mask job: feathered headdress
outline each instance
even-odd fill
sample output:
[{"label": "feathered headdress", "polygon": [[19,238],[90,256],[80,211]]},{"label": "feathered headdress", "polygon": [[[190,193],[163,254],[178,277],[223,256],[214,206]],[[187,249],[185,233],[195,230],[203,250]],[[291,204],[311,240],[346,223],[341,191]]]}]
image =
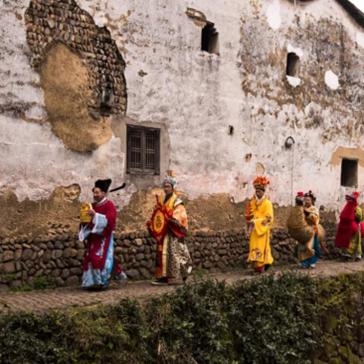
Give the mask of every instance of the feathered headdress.
[{"label": "feathered headdress", "polygon": [[270,182],[268,178],[264,176],[258,176],[254,179],[253,184],[256,189],[260,189],[265,191],[266,187],[266,186],[270,184]]}]

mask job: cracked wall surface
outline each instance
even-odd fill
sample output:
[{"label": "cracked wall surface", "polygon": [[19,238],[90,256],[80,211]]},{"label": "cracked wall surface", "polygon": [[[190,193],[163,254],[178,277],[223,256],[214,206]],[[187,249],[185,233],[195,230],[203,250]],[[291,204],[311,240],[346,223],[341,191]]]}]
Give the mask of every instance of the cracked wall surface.
[{"label": "cracked wall surface", "polygon": [[[262,146],[259,155],[265,166],[270,165],[272,160],[276,162],[272,176],[274,180],[274,188],[282,199],[289,200],[297,190],[314,189],[328,206],[341,205],[346,188],[340,185],[340,163],[333,164],[332,161],[338,147],[363,149],[362,134],[364,129],[363,118],[363,105],[364,79],[359,69],[364,65],[363,48],[355,40],[364,32],[344,10],[335,2],[329,2],[323,8],[323,2],[315,1],[295,6],[284,1],[275,0],[265,4],[257,2],[249,8],[256,16],[242,19],[241,30],[241,46],[239,54],[239,66],[246,103],[245,112],[247,119],[254,120],[250,128],[256,128],[256,133],[251,130],[250,144],[259,143],[260,137],[269,148]],[[287,55],[292,49],[299,54],[300,66],[295,85],[285,74]],[[361,153],[356,153],[359,164],[359,179],[357,188],[362,189],[364,185]],[[290,135],[297,141],[291,150],[285,150],[284,145],[285,139]],[[285,192],[279,185],[287,185]]]},{"label": "cracked wall surface", "polygon": [[[136,125],[162,125],[168,145],[164,169],[173,169],[178,176],[179,187],[190,200],[227,192],[235,202],[243,201],[253,193],[251,182],[255,174],[265,172],[272,181],[269,193],[276,206],[292,204],[295,191],[312,189],[318,194],[318,204],[338,211],[349,188],[340,186],[340,159],[354,155],[359,159],[358,190],[364,188],[363,151],[363,101],[364,31],[335,0],[319,0],[296,3],[285,0],[210,1],[206,0],[145,2],[141,0],[70,0],[62,3],[76,5],[96,30],[105,27],[126,62],[124,74],[128,88],[128,118]],[[111,115],[112,125],[117,125],[117,134],[110,128],[111,138],[90,153],[74,153],[53,133],[47,110],[48,89],[43,83],[42,70],[57,49],[81,66],[77,74],[93,74],[91,60],[80,50],[63,41],[61,46],[54,43],[55,31],[40,38],[47,46],[39,46],[29,34],[29,19],[37,29],[32,35],[47,31],[51,17],[44,15],[40,24],[24,16],[31,2],[23,0],[3,1],[0,16],[2,42],[0,46],[0,151],[3,157],[0,167],[0,189],[12,189],[20,200],[38,200],[49,197],[55,188],[76,183],[81,187],[81,199],[90,199],[90,189],[95,178],[111,177],[116,185],[125,179],[128,188],[113,197],[119,207],[128,205],[139,189],[132,176],[125,174],[125,119],[122,112]],[[219,56],[201,51],[201,27],[185,14],[188,7],[203,13],[219,32]],[[293,81],[286,77],[286,57],[291,50],[299,53],[300,67]],[[152,187],[163,177],[163,169],[161,175],[145,180],[144,185]],[[295,139],[294,147],[286,149],[284,145],[289,135]],[[85,76],[81,87],[98,86]],[[74,85],[65,82],[60,86],[69,93]],[[42,59],[38,64],[31,61],[38,53]],[[87,108],[93,105],[93,92]],[[47,77],[54,79],[51,68]],[[78,110],[74,120],[83,112]]]}]

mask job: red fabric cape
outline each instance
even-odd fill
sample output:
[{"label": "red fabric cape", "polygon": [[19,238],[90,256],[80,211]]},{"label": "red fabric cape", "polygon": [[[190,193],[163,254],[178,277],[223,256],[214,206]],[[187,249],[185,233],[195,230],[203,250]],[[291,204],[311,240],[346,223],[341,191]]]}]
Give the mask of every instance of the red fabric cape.
[{"label": "red fabric cape", "polygon": [[[83,269],[86,270],[88,269],[89,263],[91,263],[93,269],[101,269],[104,267],[108,249],[110,244],[111,236],[115,228],[116,218],[117,213],[114,205],[112,201],[108,200],[99,205],[94,203],[92,205],[95,212],[105,215],[108,223],[101,235],[95,234],[90,234],[87,241],[86,249],[83,264]],[[105,243],[103,247],[103,251],[101,255],[97,255],[102,245],[103,239],[105,239]],[[94,224],[90,224],[91,229]]]},{"label": "red fabric cape", "polygon": [[349,248],[350,241],[353,236],[358,230],[358,222],[355,221],[355,210],[357,206],[357,201],[348,201],[344,207],[340,215],[340,219],[337,230],[335,242],[336,247],[341,248]]}]

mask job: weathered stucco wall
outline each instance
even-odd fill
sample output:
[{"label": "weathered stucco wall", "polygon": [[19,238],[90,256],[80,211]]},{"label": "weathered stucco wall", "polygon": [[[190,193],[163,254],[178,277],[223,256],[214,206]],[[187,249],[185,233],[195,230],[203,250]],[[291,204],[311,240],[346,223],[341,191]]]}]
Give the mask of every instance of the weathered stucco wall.
[{"label": "weathered stucco wall", "polygon": [[[27,43],[25,14],[30,2],[26,0],[3,1],[1,6],[0,123],[0,188],[13,190],[20,200],[48,198],[56,187],[78,183],[81,188],[81,198],[89,198],[93,179],[109,176],[117,183],[125,179],[129,181],[127,190],[114,197],[119,206],[127,205],[132,194],[142,187],[152,186],[159,182],[158,177],[144,179],[143,183],[125,174],[125,129],[127,120],[137,124],[162,126],[163,152],[161,163],[162,175],[166,169],[175,170],[182,190],[192,199],[214,193],[228,193],[238,202],[252,194],[251,180],[256,173],[266,173],[272,180],[270,195],[278,205],[289,205],[296,190],[313,189],[318,195],[318,204],[337,209],[341,205],[345,191],[340,185],[340,161],[343,156],[359,158],[359,190],[364,186],[362,127],[363,77],[360,71],[364,64],[364,31],[335,0],[317,0],[298,4],[285,0],[216,1],[196,0],[177,2],[170,0],[149,1],[81,0],[74,2],[90,16],[98,27],[106,26],[126,64],[125,73],[128,103],[127,118],[115,112],[106,122],[113,126],[113,136],[92,152],[80,153],[68,149],[52,130],[38,71],[31,63],[33,55]],[[201,26],[185,14],[188,7],[201,11],[219,32],[219,55],[201,51]],[[286,79],[286,53],[294,50],[300,57],[297,79]],[[289,135],[295,139],[294,147],[286,150],[283,143]],[[229,134],[229,125],[234,127],[233,134]],[[49,3],[70,3],[60,0]]]}]

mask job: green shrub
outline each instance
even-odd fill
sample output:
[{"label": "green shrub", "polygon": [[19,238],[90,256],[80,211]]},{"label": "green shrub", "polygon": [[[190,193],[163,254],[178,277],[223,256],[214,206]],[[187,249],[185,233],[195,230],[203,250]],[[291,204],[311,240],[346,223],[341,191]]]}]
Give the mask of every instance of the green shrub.
[{"label": "green shrub", "polygon": [[57,313],[53,313],[42,316],[38,316],[31,314],[21,314],[1,318],[0,323],[0,362],[12,364],[43,363],[72,363],[71,356],[69,349],[72,343],[69,339],[67,332],[71,329],[67,317]]},{"label": "green shrub", "polygon": [[243,281],[231,286],[212,281],[184,286],[171,294],[152,299],[142,306],[135,301],[125,300],[116,305],[73,309],[66,312],[52,312],[44,315],[20,314],[0,317],[0,363],[22,364],[31,363],[56,363],[161,364],[236,364],[241,363],[298,364],[311,363],[315,357],[319,363],[357,361],[358,335],[364,336],[364,274],[360,274],[317,280],[304,276],[285,274],[278,278],[266,276],[248,281]]},{"label": "green shrub", "polygon": [[299,364],[309,363],[311,358],[318,347],[319,338],[318,313],[314,301],[317,293],[315,282],[307,277],[300,277],[289,275],[284,275],[278,281],[271,276],[257,280],[253,280],[243,285],[236,286],[234,290],[233,304],[230,311],[230,320],[235,353],[236,351],[238,363],[263,363],[272,364],[276,363]]},{"label": "green shrub", "polygon": [[202,284],[188,285],[171,295],[152,300],[148,305],[146,310],[151,332],[149,339],[155,349],[156,355],[154,359],[157,363],[161,360],[166,363],[208,363],[215,364],[232,363],[232,341],[228,318],[228,312],[230,304],[230,289],[222,283],[208,281]]}]

